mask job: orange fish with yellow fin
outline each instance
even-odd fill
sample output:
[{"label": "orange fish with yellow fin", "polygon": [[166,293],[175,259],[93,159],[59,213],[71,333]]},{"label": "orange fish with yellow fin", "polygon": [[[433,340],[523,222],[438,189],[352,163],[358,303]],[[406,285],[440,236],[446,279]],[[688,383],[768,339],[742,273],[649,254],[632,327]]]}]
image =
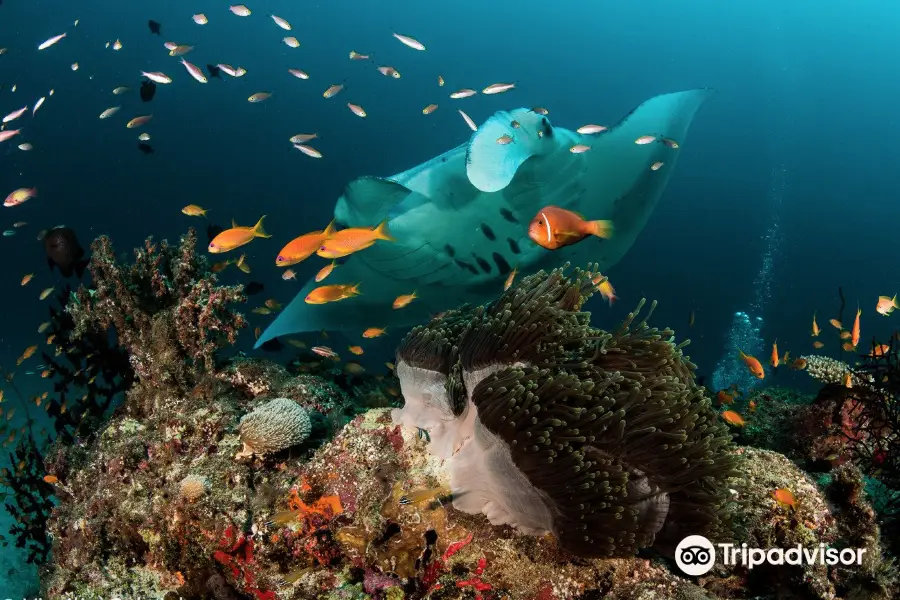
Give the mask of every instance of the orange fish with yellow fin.
[{"label": "orange fish with yellow fin", "polygon": [[257,237],[266,238],[272,237],[264,231],[262,225],[266,215],[263,215],[253,227],[239,226],[232,219],[232,227],[219,233],[210,243],[208,249],[209,253],[221,253],[230,251],[242,246],[250,242]]}]

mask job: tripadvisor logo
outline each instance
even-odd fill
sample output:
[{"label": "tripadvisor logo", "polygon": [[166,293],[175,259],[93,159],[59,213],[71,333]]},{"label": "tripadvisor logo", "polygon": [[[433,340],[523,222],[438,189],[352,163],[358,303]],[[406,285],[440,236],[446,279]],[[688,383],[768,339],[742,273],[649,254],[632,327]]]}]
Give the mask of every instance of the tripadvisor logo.
[{"label": "tripadvisor logo", "polygon": [[[700,576],[710,571],[718,558],[725,566],[740,565],[749,569],[765,564],[772,565],[845,565],[861,565],[866,548],[831,548],[823,544],[810,548],[799,544],[791,548],[773,548],[769,549],[751,548],[746,544],[719,543],[714,546],[712,542],[703,536],[692,535],[683,539],[676,548],[675,555],[676,565],[688,576]],[[716,547],[720,550],[718,557]]]}]

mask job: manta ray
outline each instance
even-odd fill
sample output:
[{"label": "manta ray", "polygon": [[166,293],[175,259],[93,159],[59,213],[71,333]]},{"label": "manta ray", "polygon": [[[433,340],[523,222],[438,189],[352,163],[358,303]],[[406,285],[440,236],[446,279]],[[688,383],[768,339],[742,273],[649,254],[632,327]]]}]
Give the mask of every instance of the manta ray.
[{"label": "manta ray", "polygon": [[[394,242],[382,241],[351,255],[321,284],[311,279],[257,340],[256,347],[279,336],[308,331],[344,331],[354,338],[370,327],[399,328],[427,321],[436,313],[465,304],[482,304],[497,296],[513,268],[521,275],[570,263],[577,264],[597,263],[604,272],[622,258],[644,227],[668,181],[695,112],[711,93],[708,88],[659,95],[644,102],[607,131],[590,136],[552,125],[545,113],[523,108],[497,112],[476,130],[466,143],[413,168],[390,177],[362,177],[349,183],[335,205],[334,217],[337,227],[373,227],[384,221]],[[528,238],[528,225],[542,207],[555,205],[594,219],[612,219],[616,231],[610,239],[590,238],[555,251],[546,250]],[[326,284],[359,284],[359,295],[339,302],[311,305],[304,300],[314,288]],[[398,296],[415,292],[416,300],[398,311],[391,306]],[[636,139],[652,135],[653,142],[638,144]],[[590,146],[588,151],[572,152],[576,145]]]}]

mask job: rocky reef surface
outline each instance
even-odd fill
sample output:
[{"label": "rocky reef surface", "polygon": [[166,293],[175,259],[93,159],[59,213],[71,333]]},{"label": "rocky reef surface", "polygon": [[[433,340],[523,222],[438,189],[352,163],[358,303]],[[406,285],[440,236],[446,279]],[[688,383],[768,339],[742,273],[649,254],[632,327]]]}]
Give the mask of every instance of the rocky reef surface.
[{"label": "rocky reef surface", "polygon": [[[677,567],[662,558],[579,559],[561,550],[552,536],[535,537],[490,524],[484,516],[463,514],[434,494],[406,504],[401,499],[447,484],[442,462],[427,451],[427,441],[414,429],[393,425],[389,409],[374,409],[356,417],[332,440],[311,454],[301,447],[249,463],[234,459],[242,447],[237,428],[240,414],[265,401],[266,395],[243,397],[232,390],[217,397],[214,403],[186,401],[179,411],[140,423],[126,417],[115,419],[92,447],[59,450],[51,462],[67,491],[51,522],[55,557],[42,582],[48,597],[165,597],[233,599],[396,598],[711,598],[789,597],[806,598],[891,598],[892,567],[883,560],[874,513],[859,492],[859,473],[839,473],[823,488],[780,454],[740,446],[733,451],[744,458],[731,488],[738,511],[733,539],[755,546],[793,548],[796,544],[867,548],[863,564],[855,568],[718,566],[698,580],[677,575]],[[308,378],[302,383],[288,377],[279,388],[296,387],[292,400],[305,407],[321,406],[332,391],[327,381]],[[771,491],[784,487],[794,490],[797,501],[794,508],[779,505]],[[187,477],[203,482],[188,494],[184,488]]]}]

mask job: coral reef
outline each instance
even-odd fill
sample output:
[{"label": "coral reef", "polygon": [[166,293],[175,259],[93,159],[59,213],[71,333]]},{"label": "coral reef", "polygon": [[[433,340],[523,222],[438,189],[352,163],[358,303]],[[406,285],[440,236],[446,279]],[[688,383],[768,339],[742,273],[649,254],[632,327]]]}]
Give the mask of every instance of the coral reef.
[{"label": "coral reef", "polygon": [[[780,454],[734,445],[670,330],[657,330],[637,318],[642,304],[613,333],[593,329],[581,306],[600,279],[588,270],[566,278],[561,271],[529,277],[484,308],[454,310],[411,332],[399,349],[397,373],[407,402],[403,409],[377,408],[358,414],[364,404],[389,401],[395,382],[356,373],[337,382],[327,379],[332,365],[317,368],[322,374],[292,373],[267,361],[238,356],[226,364],[216,364],[212,334],[241,320],[222,303],[204,327],[188,330],[203,341],[180,341],[178,306],[212,290],[176,268],[162,267],[164,284],[140,277],[158,256],[152,245],[139,253],[135,274],[106,261],[100,273],[123,272],[123,289],[81,290],[70,306],[76,325],[113,324],[123,345],[166,342],[136,349],[137,383],[98,434],[51,446],[43,468],[58,499],[47,524],[55,555],[41,576],[43,597],[139,597],[231,600],[462,599],[554,600],[789,597],[889,597],[897,590],[891,563],[882,560],[880,533],[857,467],[847,463],[815,482]],[[799,543],[865,547],[866,559],[860,566],[748,570],[721,563],[699,580],[681,577],[668,555],[680,536],[703,532],[713,539],[783,547]],[[139,319],[157,332],[142,333],[121,313],[114,316],[110,298],[132,293]],[[775,500],[773,491],[787,488],[797,497],[792,509]],[[182,245],[181,253],[159,250],[170,259],[191,255]]]},{"label": "coral reef", "polygon": [[808,418],[815,397],[802,394],[788,388],[776,387],[766,387],[745,398],[737,399],[730,408],[746,416],[746,426],[736,431],[736,441],[741,444],[776,451],[794,460],[807,460],[807,447],[804,436],[799,434],[798,427]]},{"label": "coral reef", "polygon": [[194,392],[136,421],[127,411],[117,411],[101,434],[86,444],[72,446],[60,444],[52,448],[47,462],[64,492],[48,526],[53,540],[54,561],[42,584],[48,598],[63,594],[121,596],[128,590],[143,597],[162,597],[166,591],[178,590],[182,596],[204,596],[209,585],[222,597],[253,593],[261,600],[271,599],[275,582],[258,580],[256,573],[263,568],[254,557],[269,519],[274,517],[276,500],[287,499],[298,478],[297,458],[311,455],[313,448],[303,445],[248,461],[233,460],[242,445],[238,431],[241,417],[270,401],[268,395],[254,396],[246,386],[228,384],[228,380],[252,381],[256,373],[271,373],[280,395],[312,415],[319,407],[343,413],[350,400],[328,383],[311,376],[291,377],[275,365],[267,368],[259,361],[242,361],[222,371],[212,397]]},{"label": "coral reef", "polygon": [[310,419],[305,410],[292,400],[285,398],[276,398],[257,408],[252,412],[242,417],[240,423],[240,437],[243,447],[237,458],[256,454],[262,455],[277,452],[302,443],[308,438],[311,428]]},{"label": "coral reef", "polygon": [[[759,565],[751,569],[739,564],[724,564],[720,557],[711,573],[700,578],[701,585],[712,593],[724,597],[764,596],[825,599],[853,597],[888,600],[897,592],[897,575],[891,562],[884,560],[879,532],[873,511],[861,491],[859,472],[840,470],[822,487],[782,455],[769,451],[746,447],[737,450],[743,457],[740,476],[730,480],[740,509],[736,513],[733,536],[738,547],[743,543],[752,548],[793,548],[800,544],[809,549],[817,548],[823,543],[826,547],[863,549],[861,564],[849,566],[819,564],[785,565]],[[795,501],[791,507],[778,502],[772,494],[778,489],[790,491]]]},{"label": "coral reef", "polygon": [[863,375],[854,371],[847,363],[825,356],[817,355],[801,356],[802,359],[807,361],[807,371],[810,376],[825,384],[844,384],[845,378],[849,373],[851,386],[865,386],[872,381],[871,376],[867,375]]},{"label": "coral reef", "polygon": [[66,306],[74,321],[76,337],[91,331],[115,330],[119,344],[126,349],[137,376],[142,382],[184,393],[215,369],[215,350],[224,343],[234,343],[238,330],[247,324],[245,318],[230,308],[230,304],[246,301],[241,286],[217,286],[215,275],[207,271],[205,258],[195,252],[197,232],[191,228],[175,249],[164,240],[157,244],[148,238],[143,248],[135,250],[135,262],[127,266],[116,257],[110,238],[102,235],[93,242],[90,269],[93,281],[93,288],[82,286]]},{"label": "coral reef", "polygon": [[454,507],[466,512],[486,514],[492,523],[512,525],[533,535],[552,532],[564,548],[580,556],[630,556],[660,539],[671,546],[689,533],[715,535],[724,527],[725,481],[734,469],[735,458],[728,450],[731,436],[694,379],[694,366],[673,341],[673,331],[650,328],[646,319],[636,320],[643,302],[613,334],[589,327],[589,314],[578,311],[600,281],[595,272],[577,270],[570,279],[561,270],[529,276],[490,305],[467,312],[454,312],[412,331],[399,347],[397,371],[407,404],[393,414],[396,422],[428,431],[433,453],[448,460]]}]

